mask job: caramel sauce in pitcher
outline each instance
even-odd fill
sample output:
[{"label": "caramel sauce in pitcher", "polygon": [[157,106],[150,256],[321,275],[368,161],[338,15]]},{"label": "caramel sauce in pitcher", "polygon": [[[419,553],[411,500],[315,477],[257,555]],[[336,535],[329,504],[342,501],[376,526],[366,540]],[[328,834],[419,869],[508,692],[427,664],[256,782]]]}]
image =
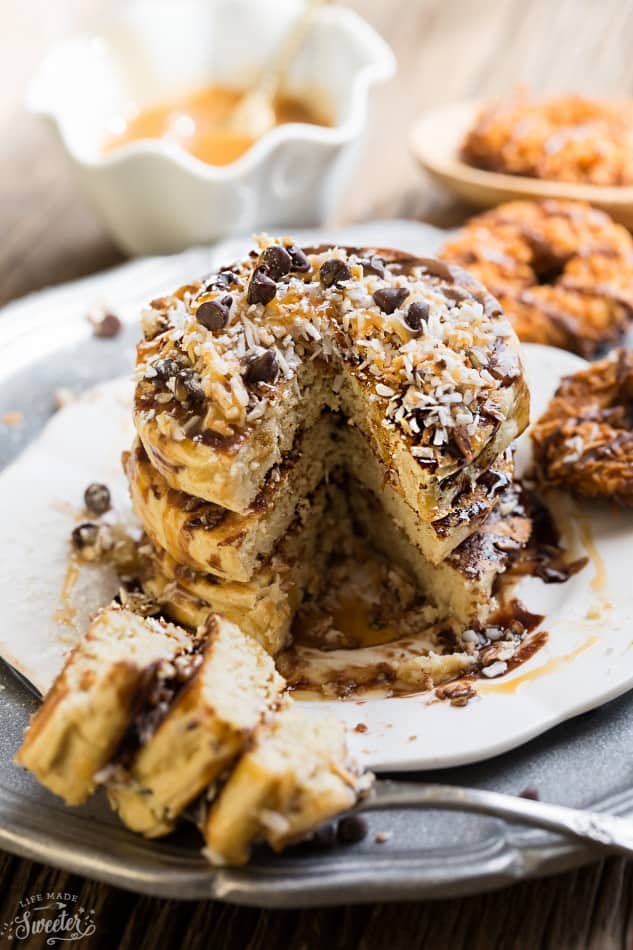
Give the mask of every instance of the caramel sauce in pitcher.
[{"label": "caramel sauce in pitcher", "polygon": [[[135,141],[156,139],[173,143],[206,164],[224,166],[236,161],[255,143],[254,139],[231,128],[228,120],[243,95],[240,90],[214,85],[197,90],[169,101],[142,108],[120,123],[120,127],[110,134],[104,144],[104,150],[108,152]],[[273,102],[276,126],[288,123],[305,123],[329,126],[333,123],[315,103],[288,95],[280,95]]]}]

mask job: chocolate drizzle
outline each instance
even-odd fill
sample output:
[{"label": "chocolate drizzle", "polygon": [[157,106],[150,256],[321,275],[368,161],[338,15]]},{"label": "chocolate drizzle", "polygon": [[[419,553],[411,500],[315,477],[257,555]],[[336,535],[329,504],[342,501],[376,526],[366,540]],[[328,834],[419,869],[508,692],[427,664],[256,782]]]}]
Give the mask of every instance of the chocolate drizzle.
[{"label": "chocolate drizzle", "polygon": [[567,560],[564,548],[561,545],[559,533],[551,513],[542,500],[534,491],[523,488],[522,495],[523,504],[532,522],[532,530],[528,543],[514,558],[510,570],[512,577],[529,576],[536,576],[546,583],[564,583],[589,563],[586,556],[571,561]]},{"label": "chocolate drizzle", "polygon": [[113,764],[124,766],[128,766],[139,749],[144,746],[155,733],[160,724],[186,685],[192,681],[203,660],[203,653],[195,647],[190,653],[183,653],[172,661],[159,661],[148,665],[143,674],[142,679],[134,695],[131,711],[132,716],[130,724],[113,759]]}]

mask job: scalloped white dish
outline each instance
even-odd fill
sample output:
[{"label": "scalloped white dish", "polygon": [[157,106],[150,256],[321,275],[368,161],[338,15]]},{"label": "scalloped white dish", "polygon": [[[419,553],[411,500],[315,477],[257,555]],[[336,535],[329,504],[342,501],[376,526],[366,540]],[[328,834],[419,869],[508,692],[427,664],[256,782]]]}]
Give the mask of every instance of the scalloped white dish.
[{"label": "scalloped white dish", "polygon": [[320,9],[285,79],[284,90],[298,98],[323,100],[333,124],[329,126],[292,122],[273,127],[237,160],[221,168],[207,164],[165,139],[140,139],[104,153],[103,146],[114,120],[122,120],[136,109],[167,102],[210,85],[247,89],[257,78],[263,66],[269,62],[302,8],[298,0],[275,0],[273,16],[269,5],[253,0],[134,0],[106,8],[93,34],[73,37],[53,49],[38,69],[27,92],[27,108],[48,120],[73,166],[80,185],[117,242],[129,254],[164,253],[254,230],[317,225],[332,211],[356,163],[368,117],[371,88],[394,75],[395,59],[386,43],[355,11],[332,5]]},{"label": "scalloped white dish", "polygon": [[[387,699],[306,704],[316,711],[327,709],[352,727],[364,722],[366,732],[350,731],[353,747],[364,763],[380,770],[430,769],[475,762],[516,747],[558,723],[605,702],[633,687],[633,599],[630,588],[629,552],[633,530],[633,512],[583,507],[564,500],[556,507],[566,534],[589,559],[588,566],[564,585],[548,585],[530,577],[517,590],[529,609],[545,615],[546,645],[513,673],[478,684],[479,695],[462,709],[434,701],[430,694]],[[67,538],[82,490],[89,481],[104,480],[112,487],[118,508],[125,508],[127,494],[119,463],[120,451],[129,445],[131,433],[128,406],[132,385],[126,381],[102,385],[53,418],[41,436],[0,475],[0,523],[6,556],[2,581],[3,610],[0,619],[0,654],[41,688],[47,688],[75,634],[59,607],[67,569]],[[68,287],[49,290],[6,308],[0,323],[0,338],[5,352],[3,390],[15,392],[13,409],[32,413],[27,422],[36,432],[49,408],[63,365],[82,389],[121,374],[132,365],[139,304],[187,278],[225,262],[241,249],[234,243],[210,251],[199,248],[179,256],[137,262]],[[401,222],[381,222],[332,233],[298,232],[297,238],[306,242],[329,240],[398,246],[416,253],[434,253],[446,235],[427,227]],[[584,363],[562,350],[527,345],[525,353],[535,415],[541,412],[561,377]],[[85,312],[99,298],[120,315],[127,329],[123,338],[107,342],[91,340]],[[49,373],[51,386],[46,405],[29,403],[28,373]],[[3,459],[10,457],[11,426],[4,429]],[[529,441],[523,436],[519,456],[523,466],[529,457]],[[84,353],[79,366],[72,362],[72,352]],[[98,598],[107,598],[107,581]]]}]

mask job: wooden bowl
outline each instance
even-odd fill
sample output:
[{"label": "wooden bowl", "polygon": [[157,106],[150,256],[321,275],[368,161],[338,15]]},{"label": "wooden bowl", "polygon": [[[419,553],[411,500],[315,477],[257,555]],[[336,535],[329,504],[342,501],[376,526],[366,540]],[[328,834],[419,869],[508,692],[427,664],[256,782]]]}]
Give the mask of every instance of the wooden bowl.
[{"label": "wooden bowl", "polygon": [[413,125],[410,137],[412,152],[419,163],[435,181],[465,201],[482,208],[488,208],[509,200],[555,198],[584,201],[607,212],[617,221],[633,230],[633,186],[609,187],[539,179],[491,172],[472,167],[461,160],[459,154],[461,144],[483,103],[470,101],[453,104],[425,113]]}]

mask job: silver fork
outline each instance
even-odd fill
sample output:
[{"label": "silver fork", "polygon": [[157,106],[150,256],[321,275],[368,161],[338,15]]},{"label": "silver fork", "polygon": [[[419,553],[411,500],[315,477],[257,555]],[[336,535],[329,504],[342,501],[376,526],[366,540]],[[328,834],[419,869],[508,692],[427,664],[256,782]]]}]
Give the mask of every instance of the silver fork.
[{"label": "silver fork", "polygon": [[534,800],[491,791],[436,784],[421,784],[410,782],[378,779],[365,798],[352,811],[357,813],[395,808],[427,809],[434,808],[483,814],[557,833],[611,851],[633,857],[633,820]]},{"label": "silver fork", "polygon": [[[633,856],[633,820],[605,814],[557,805],[497,792],[446,785],[377,779],[369,792],[350,813],[386,810],[392,808],[428,809],[434,808],[483,814],[536,828],[555,832],[569,838],[592,844],[606,850]],[[9,667],[19,680],[40,699],[39,690],[14,667]]]}]

